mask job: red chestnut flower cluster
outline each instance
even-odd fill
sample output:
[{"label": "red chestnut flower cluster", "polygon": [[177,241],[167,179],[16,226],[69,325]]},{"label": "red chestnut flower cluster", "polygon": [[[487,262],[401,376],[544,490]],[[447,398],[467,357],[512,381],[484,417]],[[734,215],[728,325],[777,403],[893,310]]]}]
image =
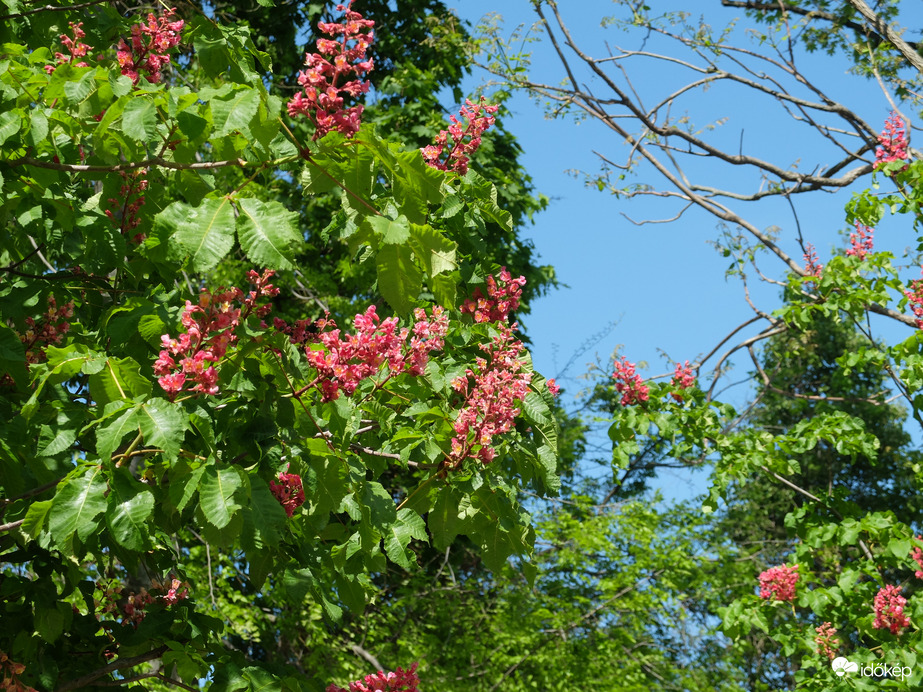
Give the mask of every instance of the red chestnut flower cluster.
[{"label": "red chestnut flower cluster", "polygon": [[133,25],[130,42],[120,38],[117,53],[117,59],[121,68],[121,74],[130,78],[134,84],[137,84],[143,72],[147,72],[146,79],[152,83],[160,83],[162,70],[170,61],[170,57],[165,53],[180,43],[184,20],[172,20],[176,10],[171,8],[158,18],[152,13],[148,14],[147,22]]},{"label": "red chestnut flower cluster", "polygon": [[344,109],[344,95],[354,98],[369,91],[369,83],[362,80],[373,67],[373,60],[366,57],[366,53],[374,38],[374,21],[363,19],[361,14],[351,9],[352,1],[347,5],[338,5],[337,10],[345,13],[342,23],[319,22],[320,31],[332,37],[340,36],[339,40],[320,38],[316,43],[318,53],[307,53],[305,59],[306,70],[302,71],[296,80],[304,88],[286,105],[290,116],[305,115],[313,121],[316,127],[313,140],[319,139],[334,129],[349,137],[358,132],[363,108],[361,104]]},{"label": "red chestnut flower cluster", "polygon": [[24,320],[26,329],[20,334],[13,324],[8,322],[8,326],[17,332],[19,339],[24,346],[27,363],[32,364],[43,362],[46,358],[45,351],[47,346],[59,343],[70,328],[69,320],[73,315],[73,303],[69,302],[58,308],[55,297],[49,294],[47,310],[38,318],[28,317]]},{"label": "red chestnut flower cluster", "polygon": [[278,475],[279,484],[272,480],[270,483],[270,488],[273,494],[282,506],[288,517],[292,517],[296,509],[303,505],[305,501],[302,480],[299,475],[280,472]]},{"label": "red chestnut flower cluster", "polygon": [[815,248],[812,244],[805,245],[805,252],[803,256],[806,263],[804,271],[805,276],[816,283],[816,279],[820,279],[823,269],[823,265],[819,263]]},{"label": "red chestnut flower cluster", "polygon": [[910,304],[916,320],[917,326],[923,330],[923,279],[919,279],[910,281],[909,290],[905,290],[904,294]]},{"label": "red chestnut flower cluster", "polygon": [[906,135],[905,124],[903,120],[896,112],[892,112],[890,116],[885,122],[885,126],[878,138],[880,146],[876,148],[876,155],[875,168],[879,167],[884,163],[906,160],[909,158],[908,151],[908,142]]},{"label": "red chestnut flower cluster", "polygon": [[[55,56],[58,65],[71,63],[78,67],[89,67],[88,63],[82,60],[89,52],[90,46],[79,41],[85,36],[85,32],[82,30],[83,22],[74,23],[70,22],[69,24],[73,37],[63,34],[60,35],[61,42],[67,50],[69,54],[65,54],[61,52],[55,52]],[[46,65],[44,69],[46,73],[50,74],[54,72],[57,67],[53,65]]]},{"label": "red chestnut flower cluster", "polygon": [[783,565],[768,569],[759,575],[760,591],[760,597],[765,600],[772,600],[786,602],[794,602],[796,595],[796,585],[799,578],[798,570],[800,565],[789,566]]},{"label": "red chestnut flower cluster", "polygon": [[[467,173],[470,155],[478,149],[481,143],[481,136],[495,121],[493,115],[498,109],[498,105],[484,105],[482,97],[481,103],[476,104],[468,99],[460,111],[460,116],[468,121],[463,130],[460,120],[454,116],[450,116],[451,124],[448,131],[442,130],[432,144],[421,149],[424,159],[429,166],[441,170],[451,170],[463,175]],[[448,144],[449,135],[452,139],[452,145],[443,159],[443,153]]]},{"label": "red chestnut flower cluster", "polygon": [[[322,331],[316,337],[323,348],[319,349],[311,345],[306,349],[307,360],[317,371],[317,378],[313,384],[319,387],[323,395],[323,402],[337,399],[341,391],[350,396],[363,381],[374,376],[386,365],[391,377],[403,371],[415,376],[423,374],[430,352],[442,350],[448,326],[448,317],[442,307],[433,307],[431,318],[420,307],[414,311],[415,322],[412,328],[398,328],[398,319],[393,317],[380,320],[374,305],[354,318],[355,333],[343,336],[333,320],[321,319],[313,324]],[[276,320],[276,327],[285,331],[288,326],[281,320]]]},{"label": "red chestnut flower cluster", "polygon": [[363,680],[349,683],[348,689],[339,687],[334,684],[328,686],[325,692],[418,692],[419,679],[416,673],[418,663],[413,663],[406,671],[399,666],[395,671],[386,673],[382,671],[366,676]]},{"label": "red chestnut flower cluster", "polygon": [[615,361],[614,366],[614,372],[612,377],[615,381],[615,390],[622,395],[620,402],[622,406],[632,405],[646,402],[649,398],[649,388],[644,384],[642,379],[635,371],[635,364],[622,357],[621,361]]},{"label": "red chestnut flower cluster", "polygon": [[[684,390],[692,387],[695,383],[695,378],[688,360],[683,364],[675,363],[675,371],[672,380],[672,385],[677,388]],[[683,395],[678,392],[672,392],[671,395],[677,402],[683,402]]]},{"label": "red chestnut flower cluster", "polygon": [[18,676],[22,675],[26,668],[24,664],[12,661],[5,652],[0,651],[0,692],[38,692],[34,688],[27,686],[18,680]]},{"label": "red chestnut flower cluster", "polygon": [[504,266],[499,273],[499,281],[493,276],[487,276],[487,296],[485,297],[480,288],[476,288],[471,299],[466,300],[459,309],[462,313],[471,314],[477,323],[492,322],[505,322],[511,312],[515,311],[519,306],[521,298],[521,288],[527,282],[523,276],[514,279]]},{"label": "red chestnut flower cluster", "polygon": [[[462,304],[461,312],[472,314],[476,322],[494,322],[498,333],[489,344],[479,346],[486,356],[476,359],[474,368],[467,369],[465,375],[457,378],[452,383],[452,388],[466,398],[454,423],[455,436],[452,440],[448,463],[457,469],[465,458],[476,459],[487,465],[497,456],[492,444],[495,436],[509,432],[519,411],[514,402],[524,400],[529,390],[531,375],[523,370],[522,353],[525,347],[514,335],[516,325],[507,325],[509,314],[518,307],[522,288],[525,283],[524,277],[513,279],[504,266],[500,273],[500,282],[491,276],[487,281],[488,296],[484,296],[478,288],[473,298]],[[558,388],[552,380],[548,388],[554,393]]]},{"label": "red chestnut flower cluster", "polygon": [[[916,562],[921,569],[915,571],[915,577],[918,579],[923,579],[923,550],[918,547],[914,547],[911,554],[912,559]],[[923,537],[917,536],[917,540],[923,540]]]},{"label": "red chestnut flower cluster", "polygon": [[879,590],[874,599],[874,612],[875,618],[872,626],[877,629],[888,629],[892,634],[899,635],[903,627],[910,626],[910,621],[904,613],[904,607],[906,603],[906,599],[900,595],[903,588],[896,585],[888,585]]},{"label": "red chestnut flower cluster", "polygon": [[848,256],[858,256],[860,260],[864,260],[867,254],[873,251],[873,229],[867,226],[863,225],[857,221],[855,224],[856,233],[850,233],[850,243],[851,247],[844,253]]},{"label": "red chestnut flower cluster", "polygon": [[[147,168],[140,168],[130,172],[120,170],[119,174],[123,180],[120,190],[120,199],[112,198],[106,200],[117,210],[106,209],[105,214],[120,231],[123,235],[139,226],[141,222],[139,215],[140,208],[145,204],[144,192],[148,189]],[[137,234],[132,237],[132,242],[137,244],[144,240],[144,234]]]},{"label": "red chestnut flower cluster", "polygon": [[[258,298],[276,296],[279,291],[268,282],[275,272],[267,270],[261,275],[251,270],[247,277],[255,287],[246,297],[238,287],[214,294],[203,288],[197,305],[187,300],[182,317],[182,324],[186,331],[174,339],[165,333],[161,338],[164,347],[154,365],[154,372],[160,385],[172,399],[187,386],[187,379],[194,383],[189,391],[211,395],[218,393],[216,364],[223,358],[229,347],[236,342],[236,327],[253,313],[262,319],[272,308],[268,305],[258,305]],[[236,301],[241,301],[241,307],[233,306]]]},{"label": "red chestnut flower cluster", "polygon": [[814,640],[816,647],[816,653],[827,657],[832,661],[836,656],[836,652],[840,645],[840,640],[834,636],[838,630],[829,622],[825,622],[815,628],[816,633]]}]

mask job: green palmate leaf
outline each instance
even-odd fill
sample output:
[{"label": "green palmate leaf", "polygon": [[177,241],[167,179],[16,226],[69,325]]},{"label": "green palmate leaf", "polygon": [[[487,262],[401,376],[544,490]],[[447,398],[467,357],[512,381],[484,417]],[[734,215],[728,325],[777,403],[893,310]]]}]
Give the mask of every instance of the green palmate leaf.
[{"label": "green palmate leaf", "polygon": [[379,238],[381,244],[389,245],[398,244],[396,245],[404,244],[409,237],[409,232],[410,228],[407,218],[402,215],[393,220],[383,216],[376,216],[368,219],[368,223]]},{"label": "green palmate leaf", "polygon": [[133,358],[109,358],[102,361],[95,362],[92,366],[102,365],[97,371],[90,375],[89,382],[91,395],[98,405],[103,407],[112,402],[130,399],[151,393],[151,383],[139,373],[140,366]]},{"label": "green palmate leaf", "polygon": [[208,466],[203,474],[199,486],[199,492],[202,510],[206,520],[218,529],[227,526],[240,507],[233,499],[234,492],[241,486],[241,479],[236,469],[232,468],[217,469],[213,466]]},{"label": "green palmate leaf", "polygon": [[139,142],[150,140],[156,133],[157,119],[157,110],[153,99],[144,97],[135,97],[128,101],[123,111],[122,118],[122,131],[128,136]]},{"label": "green palmate leaf", "polygon": [[177,511],[182,512],[193,498],[199,486],[201,477],[207,467],[201,466],[191,470],[184,460],[181,460],[171,468],[168,495],[170,501]]},{"label": "green palmate leaf", "polygon": [[251,495],[249,509],[251,510],[254,528],[258,531],[262,540],[271,545],[278,543],[279,539],[279,529],[285,524],[287,517],[285,512],[279,502],[272,493],[268,484],[261,477],[250,475]]},{"label": "green palmate leaf", "polygon": [[0,373],[9,373],[18,384],[25,385],[28,380],[28,372],[26,366],[25,349],[23,344],[14,331],[0,321]]},{"label": "green palmate leaf", "polygon": [[151,399],[141,406],[137,416],[138,424],[144,437],[146,444],[162,448],[168,459],[175,459],[179,453],[187,425],[187,420],[185,414],[179,406],[163,399]]},{"label": "green palmate leaf", "polygon": [[[190,256],[193,268],[197,271],[206,271],[211,269],[230,252],[234,245],[234,236],[235,222],[232,206],[227,198],[215,199],[205,199],[198,207],[188,209],[188,216],[176,229],[173,237],[181,249]],[[170,218],[175,218],[175,213],[171,213]]]},{"label": "green palmate leaf", "polygon": [[34,539],[40,534],[44,526],[45,521],[52,505],[52,500],[34,502],[29,508],[20,529],[23,533]]},{"label": "green palmate leaf", "polygon": [[249,131],[248,126],[257,113],[260,103],[260,94],[253,88],[237,86],[225,94],[217,95],[209,100],[215,131],[212,137],[223,137],[237,131],[247,134]]},{"label": "green palmate leaf", "polygon": [[422,286],[422,275],[413,260],[410,248],[404,245],[386,245],[379,252],[376,258],[379,291],[396,312],[400,314],[406,314],[410,312],[414,302],[418,299]]},{"label": "green palmate leaf", "polygon": [[427,540],[425,524],[420,516],[405,507],[397,513],[397,520],[385,532],[385,552],[391,560],[405,569],[410,569],[412,564],[416,564],[416,559],[413,553],[406,548],[412,538],[419,540]]},{"label": "green palmate leaf", "polygon": [[275,269],[290,269],[294,267],[294,260],[303,239],[296,226],[298,214],[287,210],[283,205],[277,202],[263,202],[257,199],[247,198],[239,201],[240,214],[237,220],[237,231],[240,244],[249,259],[258,266]]},{"label": "green palmate leaf", "polygon": [[411,240],[410,244],[416,257],[420,260],[426,270],[428,276],[433,277],[439,274],[453,271],[458,268],[456,259],[457,245],[454,241],[448,239],[428,225],[411,224],[410,229]]},{"label": "green palmate leaf", "polygon": [[154,495],[146,486],[134,479],[126,468],[116,468],[113,473],[106,513],[106,521],[116,541],[128,550],[143,551],[149,546],[150,526],[147,520],[154,508]]},{"label": "green palmate leaf", "polygon": [[21,127],[21,117],[16,111],[8,111],[4,113],[0,113],[0,146],[10,137],[17,133]]},{"label": "green palmate leaf", "polygon": [[434,506],[427,516],[427,525],[433,537],[433,544],[437,549],[442,550],[449,546],[458,534],[463,533],[465,521],[474,513],[468,498],[458,496],[454,490],[447,489],[438,495]]},{"label": "green palmate leaf", "polygon": [[136,434],[138,429],[138,422],[137,417],[138,407],[131,407],[106,421],[97,429],[96,438],[96,450],[101,460],[109,460],[124,438],[129,433]]},{"label": "green palmate leaf", "polygon": [[71,539],[75,533],[83,541],[98,528],[97,516],[105,510],[107,485],[99,465],[85,465],[78,472],[59,485],[57,493],[53,499],[49,517],[49,529],[56,545],[65,552],[71,553]]}]

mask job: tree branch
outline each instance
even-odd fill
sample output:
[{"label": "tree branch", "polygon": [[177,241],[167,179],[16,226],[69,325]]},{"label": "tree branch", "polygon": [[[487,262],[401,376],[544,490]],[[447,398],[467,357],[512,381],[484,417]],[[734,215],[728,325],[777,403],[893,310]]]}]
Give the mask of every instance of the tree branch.
[{"label": "tree branch", "polygon": [[110,673],[132,667],[142,663],[160,658],[164,653],[168,651],[168,647],[164,645],[153,650],[137,656],[129,658],[122,658],[77,679],[66,683],[56,688],[55,692],[66,692],[83,688],[89,685],[100,678]]}]

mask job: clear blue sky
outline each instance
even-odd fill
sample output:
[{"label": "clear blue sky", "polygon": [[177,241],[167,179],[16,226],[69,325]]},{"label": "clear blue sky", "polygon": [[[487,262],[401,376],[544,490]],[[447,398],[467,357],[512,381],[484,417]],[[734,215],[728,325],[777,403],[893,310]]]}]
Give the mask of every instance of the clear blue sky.
[{"label": "clear blue sky", "polygon": [[[604,361],[618,344],[631,361],[648,361],[647,377],[672,369],[663,353],[673,360],[693,360],[712,349],[732,328],[752,316],[739,280],[724,278],[729,262],[708,243],[720,234],[717,221],[706,213],[690,212],[674,223],[634,226],[625,216],[640,220],[672,217],[679,208],[667,201],[626,201],[588,187],[568,170],[598,171],[599,161],[593,149],[619,162],[626,158],[626,145],[595,121],[547,120],[540,105],[519,95],[509,104],[513,117],[506,122],[525,150],[524,165],[534,178],[535,189],[552,197],[550,206],[525,233],[532,238],[543,261],[555,265],[560,281],[568,285],[537,302],[526,320],[537,370],[548,376],[561,376],[561,368],[587,340],[614,321],[617,327],[567,372],[572,379],[582,374],[597,353]],[[699,126],[722,117],[728,118],[715,133],[718,142],[736,151],[741,144],[747,153],[774,157],[780,163],[799,161],[801,171],[834,161],[837,153],[817,147],[816,137],[807,137],[761,103],[740,97],[746,92],[718,89],[687,100],[690,115]],[[848,66],[843,59],[814,55],[800,61],[806,74],[877,128],[890,113],[890,106],[876,83],[846,74]],[[653,38],[644,43],[644,34],[599,27],[602,15],[620,10],[613,2],[559,3],[581,46],[594,56],[604,55],[606,41],[624,48],[653,50],[660,47]],[[835,245],[843,246],[844,207],[852,192],[848,190],[834,195],[813,193],[798,199],[797,210],[807,240],[816,244],[822,263]],[[779,226],[783,248],[800,261],[793,215],[784,201],[737,204],[734,208],[761,229]],[[479,0],[456,0],[455,7],[462,18],[475,24],[488,12],[502,13],[507,33],[520,24],[531,24],[536,20],[528,0],[509,0],[501,4]],[[649,61],[628,66],[636,87],[650,104],[686,80],[690,74]],[[531,76],[545,83],[558,84],[565,76],[546,38],[530,46],[534,55]],[[891,249],[900,259],[905,248],[915,242],[908,225],[884,222],[876,234],[876,249]],[[706,22],[718,28],[740,15],[740,11],[722,8],[717,0],[698,4]],[[751,295],[759,307],[771,310],[779,305],[779,288],[751,280]],[[737,184],[725,167],[701,170],[709,183],[720,187]],[[784,278],[780,261],[765,257],[759,267],[773,278]],[[736,356],[737,369],[727,382],[745,379],[750,369],[745,355]],[[742,406],[750,392],[740,386],[725,398]],[[690,4],[659,0],[648,4],[660,9],[682,9]],[[906,338],[907,330],[887,328],[888,339]],[[580,380],[563,378],[572,395],[580,388]],[[740,35],[735,41],[760,51],[759,45]],[[636,181],[665,185],[660,179],[640,177]],[[472,88],[488,77],[482,73],[471,79]],[[914,7],[915,20],[923,19],[923,6]],[[917,278],[920,270],[908,268],[905,278]]]}]

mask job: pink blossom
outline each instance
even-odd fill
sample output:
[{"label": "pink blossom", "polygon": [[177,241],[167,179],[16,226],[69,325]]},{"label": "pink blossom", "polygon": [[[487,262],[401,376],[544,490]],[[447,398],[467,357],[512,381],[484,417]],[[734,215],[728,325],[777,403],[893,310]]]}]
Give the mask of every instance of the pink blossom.
[{"label": "pink blossom", "polygon": [[[420,149],[428,166],[442,170],[453,170],[463,175],[468,171],[469,156],[480,147],[482,134],[496,121],[493,115],[498,109],[498,105],[483,105],[483,97],[480,104],[476,104],[468,99],[460,111],[460,116],[468,121],[464,130],[455,115],[449,117],[452,123],[447,131],[443,129],[437,136],[433,144]],[[448,144],[450,134],[452,139],[452,144],[443,160],[442,156]]]},{"label": "pink blossom", "polygon": [[486,465],[495,458],[496,452],[492,445],[494,437],[510,431],[520,410],[514,403],[525,399],[531,382],[531,374],[523,371],[523,363],[520,357],[525,346],[513,335],[514,328],[502,323],[497,326],[500,333],[489,343],[480,346],[486,357],[476,359],[474,368],[467,369],[465,375],[453,381],[452,386],[455,391],[463,395],[464,401],[453,425],[455,435],[451,442],[451,451],[447,459],[454,467],[458,467],[465,458],[477,459]]},{"label": "pink blossom", "polygon": [[814,283],[817,284],[816,279],[820,279],[823,267],[823,265],[818,262],[818,258],[813,245],[808,243],[805,247],[805,252],[803,256],[806,263],[804,271],[806,276],[815,279]]},{"label": "pink blossom", "polygon": [[120,38],[117,50],[117,60],[121,68],[122,75],[130,77],[136,85],[143,71],[148,81],[152,83],[160,83],[162,69],[171,62],[166,52],[178,45],[181,39],[181,34],[184,24],[183,20],[172,21],[176,9],[170,8],[159,18],[152,13],[148,14],[147,22],[133,25],[130,42]]},{"label": "pink blossom", "polygon": [[355,98],[369,91],[369,82],[361,80],[373,69],[373,60],[366,57],[366,53],[374,39],[374,21],[363,19],[361,14],[352,10],[350,5],[337,5],[338,11],[344,12],[343,23],[321,22],[317,25],[321,32],[333,37],[340,36],[339,40],[320,38],[316,41],[317,53],[307,53],[305,59],[306,69],[299,74],[297,81],[304,89],[286,104],[290,116],[304,115],[311,119],[315,126],[314,140],[319,139],[333,129],[349,137],[358,132],[363,108],[361,104],[345,108],[343,95]]},{"label": "pink blossom", "polygon": [[188,585],[182,582],[178,579],[174,578],[171,582],[171,587],[162,598],[168,605],[175,605],[178,601],[186,599],[188,596]]},{"label": "pink blossom", "polygon": [[557,397],[559,393],[560,389],[556,382],[555,378],[547,379],[547,386],[550,393],[553,397]]},{"label": "pink blossom", "polygon": [[[684,390],[694,386],[695,382],[695,378],[688,360],[684,364],[676,363],[675,368],[675,372],[672,379],[672,383],[674,387]],[[672,392],[671,395],[677,402],[683,402],[683,395],[678,392]]]},{"label": "pink blossom", "polygon": [[912,311],[916,319],[916,323],[919,328],[923,329],[923,280],[918,279],[910,281],[909,289],[904,291],[904,294],[911,306]]},{"label": "pink blossom", "polygon": [[472,314],[476,322],[502,322],[507,320],[510,313],[516,310],[520,306],[521,290],[527,280],[522,276],[514,279],[504,266],[499,273],[499,282],[494,276],[488,276],[486,281],[487,287],[487,296],[485,297],[480,288],[475,289],[472,298],[465,301],[460,308],[461,313]]},{"label": "pink blossom", "polygon": [[836,652],[840,645],[840,640],[834,636],[837,632],[830,622],[825,622],[815,628],[816,636],[813,638],[816,646],[816,653],[819,655],[825,655],[828,659],[833,660],[836,656]]},{"label": "pink blossom", "polygon": [[275,296],[280,291],[269,282],[274,273],[271,269],[260,274],[251,270],[247,277],[255,288],[246,295],[238,288],[213,293],[203,288],[197,304],[188,301],[180,319],[185,332],[174,338],[167,334],[160,336],[163,347],[152,367],[159,383],[172,400],[183,389],[187,380],[194,382],[190,392],[212,395],[219,394],[217,365],[224,357],[229,347],[237,341],[236,328],[252,314],[262,319],[272,308],[269,304],[260,305],[260,298]]},{"label": "pink blossom", "polygon": [[[73,38],[64,33],[60,35],[61,42],[68,51],[68,55],[56,51],[55,56],[58,65],[72,63],[79,67],[89,67],[88,63],[79,59],[85,57],[88,53],[90,49],[89,45],[82,43],[79,39],[85,37],[85,32],[82,30],[83,22],[74,23],[70,21],[69,26],[73,34]],[[56,66],[50,65],[46,65],[44,69],[46,73],[50,74],[55,71]]]},{"label": "pink blossom", "polygon": [[303,504],[305,499],[301,477],[299,475],[279,472],[278,477],[280,482],[270,481],[270,488],[273,494],[282,506],[288,516],[292,517],[295,510]]},{"label": "pink blossom", "polygon": [[642,378],[635,373],[635,364],[628,361],[624,356],[621,361],[615,361],[614,366],[615,371],[612,376],[615,381],[615,390],[622,395],[620,403],[624,406],[646,402],[649,398],[649,388],[643,384]]},{"label": "pink blossom", "polygon": [[[421,308],[414,311],[416,321],[412,327],[399,329],[397,318],[380,319],[374,305],[354,318],[354,334],[342,336],[333,319],[318,320],[313,326],[319,330],[314,343],[306,348],[306,359],[317,372],[316,386],[321,389],[323,401],[336,400],[341,391],[350,396],[363,381],[376,375],[385,367],[390,372],[389,377],[402,372],[415,376],[423,374],[430,352],[442,350],[448,326],[448,317],[443,308],[435,306],[429,319]],[[280,320],[275,324],[294,338],[296,331]]]},{"label": "pink blossom", "polygon": [[796,585],[799,578],[798,570],[800,565],[789,566],[783,565],[768,569],[759,575],[760,591],[760,597],[765,600],[774,600],[786,602],[794,602],[796,595]]},{"label": "pink blossom", "polygon": [[[918,547],[914,547],[911,554],[912,559],[920,566],[920,570],[915,571],[915,577],[918,579],[923,579],[923,550]],[[917,536],[917,540],[923,540],[923,536]]]},{"label": "pink blossom", "polygon": [[873,229],[856,221],[855,223],[856,233],[850,233],[850,243],[851,247],[844,253],[848,256],[858,256],[860,260],[864,260],[867,254],[873,251]]},{"label": "pink blossom", "polygon": [[905,160],[909,158],[907,149],[908,145],[904,121],[896,112],[892,112],[890,116],[886,121],[884,129],[878,138],[879,146],[876,150],[875,168],[879,168],[881,164],[896,161]]},{"label": "pink blossom", "polygon": [[903,588],[896,585],[888,585],[879,590],[874,599],[874,611],[875,619],[872,626],[877,629],[888,629],[892,634],[899,635],[903,627],[910,626],[910,621],[904,613],[904,607],[906,603],[906,599],[900,595]]},{"label": "pink blossom", "polygon": [[413,663],[406,671],[399,666],[396,671],[386,673],[382,671],[366,676],[363,681],[357,681],[349,683],[348,689],[339,687],[334,684],[328,686],[325,692],[418,692],[419,679],[416,673],[418,663]]}]

